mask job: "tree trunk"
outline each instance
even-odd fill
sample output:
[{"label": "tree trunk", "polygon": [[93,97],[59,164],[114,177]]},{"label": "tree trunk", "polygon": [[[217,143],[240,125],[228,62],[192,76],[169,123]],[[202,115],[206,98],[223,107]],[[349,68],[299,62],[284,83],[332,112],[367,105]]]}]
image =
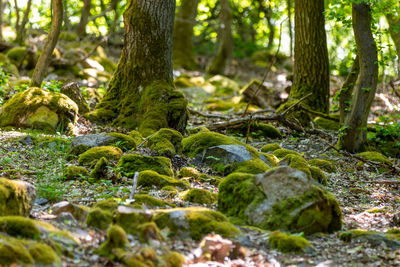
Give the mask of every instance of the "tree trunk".
[{"label": "tree trunk", "polygon": [[139,0],[130,0],[124,14],[125,33],[124,45],[118,66],[111,80],[104,97],[96,110],[88,114],[88,118],[104,122],[111,121],[116,125],[131,129],[138,128],[142,134],[148,135],[161,128],[168,127],[183,131],[186,126],[188,115],[186,107],[187,103],[182,92],[175,90],[173,83],[172,66],[172,38],[175,9],[175,0],[149,0],[145,1]]},{"label": "tree trunk", "polygon": [[31,86],[35,86],[40,87],[42,82],[52,54],[55,47],[57,43],[61,28],[63,20],[63,7],[62,0],[52,0],[52,6],[53,10],[52,15],[52,22],[49,34],[46,43],[35,67],[32,77]]},{"label": "tree trunk", "polygon": [[400,16],[398,16],[396,17],[391,14],[387,14],[386,16],[389,26],[389,31],[392,39],[395,45],[396,49],[398,62],[397,66],[398,76],[400,79]]},{"label": "tree trunk", "polygon": [[210,65],[207,71],[210,74],[224,74],[226,66],[228,62],[232,56],[233,50],[232,22],[233,19],[229,0],[220,0],[221,5],[220,18],[221,24],[220,33],[218,37],[219,39],[219,49],[217,54]]},{"label": "tree trunk", "polygon": [[183,68],[187,70],[195,70],[199,68],[198,63],[196,59],[194,54],[192,41],[193,35],[193,27],[195,23],[195,19],[197,14],[198,0],[182,0],[181,5],[179,8],[175,22],[174,28],[173,39],[173,62],[175,67],[179,68]]},{"label": "tree trunk", "polygon": [[114,16],[112,24],[110,30],[109,28],[109,33],[113,33],[117,31],[116,30],[119,20],[120,13],[118,11],[118,7],[119,1],[117,0],[112,0],[111,5],[112,10],[114,10]]},{"label": "tree trunk", "polygon": [[287,4],[288,20],[288,27],[290,43],[289,45],[290,53],[290,57],[292,65],[293,68],[293,34],[292,17],[292,1],[294,0],[287,0]]},{"label": "tree trunk", "polygon": [[76,33],[80,39],[85,36],[86,32],[86,27],[90,13],[91,5],[91,0],[84,0],[84,5],[82,9],[80,22],[79,23],[76,29]]},{"label": "tree trunk", "polygon": [[339,148],[351,152],[356,152],[362,149],[366,139],[366,129],[368,116],[376,90],[378,78],[378,66],[377,47],[371,29],[371,17],[369,5],[364,2],[360,4],[353,4],[352,11],[353,29],[359,57],[360,71],[353,98],[351,104],[349,113],[345,120],[343,134],[339,139],[338,144]]},{"label": "tree trunk", "polygon": [[25,34],[25,28],[28,21],[30,12],[31,12],[31,8],[32,0],[28,0],[26,8],[24,14],[23,19],[21,23],[22,24],[18,26],[18,28],[16,40],[17,43],[22,44],[24,40]]},{"label": "tree trunk", "polygon": [[16,23],[15,28],[17,33],[19,30],[20,20],[19,9],[18,5],[17,0],[14,0],[14,3],[16,15]]},{"label": "tree trunk", "polygon": [[2,30],[3,20],[3,0],[0,0],[0,42],[3,38]]},{"label": "tree trunk", "polygon": [[275,25],[272,21],[272,10],[271,6],[268,6],[266,9],[266,14],[265,14],[269,31],[268,38],[268,42],[267,49],[270,50],[273,48],[273,44],[275,35]]},{"label": "tree trunk", "polygon": [[294,80],[290,96],[291,99],[300,99],[310,93],[313,94],[308,98],[303,102],[313,109],[320,112],[329,113],[329,63],[325,28],[324,7],[324,0],[295,0],[295,55]]},{"label": "tree trunk", "polygon": [[340,115],[340,125],[343,125],[344,122],[349,113],[352,93],[358,77],[360,68],[359,67],[359,56],[357,55],[353,63],[351,70],[342,86],[340,93],[339,99]]}]

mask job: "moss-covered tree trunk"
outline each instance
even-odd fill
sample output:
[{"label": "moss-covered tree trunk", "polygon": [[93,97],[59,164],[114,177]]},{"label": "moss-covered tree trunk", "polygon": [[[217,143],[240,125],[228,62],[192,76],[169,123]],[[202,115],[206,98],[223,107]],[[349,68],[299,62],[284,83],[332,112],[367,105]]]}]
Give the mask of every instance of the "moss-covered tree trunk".
[{"label": "moss-covered tree trunk", "polygon": [[290,99],[299,99],[312,92],[312,94],[304,103],[308,105],[313,109],[321,112],[328,113],[329,109],[329,63],[325,28],[324,7],[324,0],[295,0],[295,49],[294,79],[292,88],[290,95]]},{"label": "moss-covered tree trunk", "polygon": [[364,2],[360,4],[353,4],[352,11],[353,29],[359,57],[360,71],[351,104],[349,113],[345,120],[343,134],[339,139],[338,144],[339,148],[351,152],[356,152],[363,148],[366,138],[366,129],[369,112],[376,92],[378,77],[378,68],[377,47],[371,29],[371,17],[369,5]]},{"label": "moss-covered tree trunk", "polygon": [[175,0],[129,0],[124,16],[125,32],[124,45],[118,66],[102,100],[94,112],[88,114],[88,118],[107,122],[112,121],[116,125],[131,129],[137,128],[146,136],[163,127],[169,127],[181,131],[185,129],[188,116],[186,107],[187,103],[182,93],[174,88],[172,70],[172,35],[174,22]]},{"label": "moss-covered tree trunk", "polygon": [[80,39],[81,38],[84,37],[86,33],[86,28],[88,21],[89,16],[90,14],[91,4],[91,0],[83,0],[84,3],[81,14],[81,18],[79,24],[78,24],[76,29],[76,33]]},{"label": "moss-covered tree trunk", "polygon": [[52,0],[52,21],[50,31],[45,45],[36,65],[33,73],[31,82],[31,86],[35,86],[40,87],[47,69],[54,49],[57,43],[61,28],[63,20],[63,5],[62,0]]},{"label": "moss-covered tree trunk", "polygon": [[392,39],[395,45],[397,53],[398,65],[398,76],[400,79],[400,16],[397,16],[397,17],[392,14],[388,14],[386,15],[389,25],[389,31]]},{"label": "moss-covered tree trunk", "polygon": [[351,98],[355,84],[357,80],[359,73],[359,56],[357,55],[353,63],[351,70],[342,86],[340,93],[339,99],[340,121],[340,125],[343,125],[344,122],[346,117],[348,116],[350,109]]},{"label": "moss-covered tree trunk", "polygon": [[229,0],[220,0],[221,9],[220,12],[220,20],[221,24],[220,31],[218,37],[219,48],[217,54],[208,68],[207,72],[210,74],[224,74],[226,66],[228,62],[232,56],[233,50],[232,24],[233,18]]},{"label": "moss-covered tree trunk", "polygon": [[193,27],[195,23],[195,19],[197,14],[198,0],[182,0],[175,21],[173,37],[173,63],[175,67],[179,68],[183,68],[187,70],[194,70],[198,69],[198,63],[194,54],[192,41],[193,35]]}]

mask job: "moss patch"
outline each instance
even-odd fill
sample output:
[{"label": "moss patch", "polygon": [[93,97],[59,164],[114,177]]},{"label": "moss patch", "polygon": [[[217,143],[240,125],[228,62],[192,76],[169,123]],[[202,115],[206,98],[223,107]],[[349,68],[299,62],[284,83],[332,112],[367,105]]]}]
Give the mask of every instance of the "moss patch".
[{"label": "moss patch", "polygon": [[36,264],[45,265],[49,265],[53,264],[57,266],[61,266],[61,260],[51,247],[45,244],[39,243],[34,243],[29,246],[29,252],[33,259],[35,263]]},{"label": "moss patch", "polygon": [[135,204],[144,205],[150,208],[161,207],[168,207],[166,206],[174,207],[175,205],[166,201],[161,200],[146,194],[138,194],[134,196]]},{"label": "moss patch", "polygon": [[392,165],[392,162],[386,157],[380,153],[378,152],[370,151],[366,151],[368,152],[364,152],[357,154],[361,157],[365,159],[373,161],[387,164]]},{"label": "moss patch", "polygon": [[117,167],[121,168],[123,172],[124,172],[130,177],[134,175],[134,172],[138,171],[139,172],[147,170],[151,170],[158,173],[162,175],[173,176],[171,161],[170,159],[163,157],[156,156],[154,157],[143,156],[136,154],[129,154],[122,157],[118,163]]},{"label": "moss patch", "polygon": [[206,190],[202,189],[193,188],[183,194],[183,200],[199,204],[210,204],[216,201],[217,197],[217,195]]},{"label": "moss patch", "polygon": [[[282,136],[279,130],[273,126],[268,124],[263,123],[253,122],[250,127],[250,135],[253,137],[258,138],[262,137],[267,138],[273,138],[273,139],[277,138],[281,138]],[[243,125],[243,126],[236,128],[229,129],[228,132],[233,133],[239,133],[243,136],[247,136],[248,127],[247,125]]]},{"label": "moss patch", "polygon": [[168,185],[174,186],[186,189],[190,187],[190,185],[187,181],[183,180],[178,180],[165,175],[158,174],[157,172],[149,170],[145,170],[147,171],[141,171],[139,175],[138,182],[138,186],[141,186],[145,188],[150,188],[155,187],[160,189],[161,188]]},{"label": "moss patch", "polygon": [[270,144],[265,145],[261,148],[261,152],[268,153],[268,152],[272,152],[278,149],[281,149],[280,145],[276,143],[272,143]]},{"label": "moss patch", "polygon": [[297,252],[303,252],[306,247],[309,246],[309,243],[304,237],[289,235],[279,231],[274,231],[269,235],[268,240],[272,248],[278,249],[280,251],[284,253]]},{"label": "moss patch", "polygon": [[137,145],[136,143],[136,139],[129,135],[124,134],[120,133],[119,133],[114,132],[105,134],[114,138],[108,145],[113,145],[118,147],[124,151],[126,151],[136,149]]},{"label": "moss patch", "polygon": [[[340,129],[340,125],[339,121],[331,120],[325,118],[319,117],[318,117],[314,119],[314,121],[317,125],[323,129],[330,130],[332,130],[336,131]],[[340,118],[336,118],[337,120]]]},{"label": "moss patch", "polygon": [[332,173],[337,171],[337,170],[334,164],[331,162],[327,160],[321,159],[311,159],[313,160],[309,160],[308,163],[309,165],[318,167],[323,170],[329,173]]},{"label": "moss patch", "polygon": [[293,150],[285,149],[276,149],[278,150],[274,150],[273,154],[279,159],[281,159],[285,157],[286,155],[291,154],[297,155],[299,156],[301,155],[297,152]]},{"label": "moss patch", "polygon": [[68,180],[77,179],[81,178],[82,176],[87,177],[89,174],[88,170],[86,168],[77,166],[71,166],[71,165],[67,167],[64,173],[64,179]]},{"label": "moss patch", "polygon": [[311,166],[309,168],[311,175],[312,178],[318,182],[323,185],[327,185],[327,179],[325,175],[321,170],[319,167]]},{"label": "moss patch", "polygon": [[105,230],[111,224],[112,218],[112,212],[96,207],[90,210],[86,219],[86,225]]},{"label": "moss patch", "polygon": [[0,231],[6,233],[11,236],[18,237],[33,239],[39,239],[40,235],[40,232],[33,220],[24,217],[18,216],[2,216],[4,217],[0,217]]},{"label": "moss patch", "polygon": [[161,155],[165,155],[166,156],[171,157],[177,154],[182,154],[182,134],[177,131],[170,129],[162,128],[155,134],[148,139],[146,146]]},{"label": "moss patch", "polygon": [[0,216],[15,215],[28,216],[31,208],[31,202],[32,200],[28,194],[27,189],[25,184],[20,181],[14,181],[4,178],[0,178]]},{"label": "moss patch", "polygon": [[227,175],[234,172],[243,173],[255,174],[262,173],[270,169],[270,168],[265,162],[258,158],[252,160],[240,162],[241,163],[233,163],[228,165],[224,168],[223,175]]},{"label": "moss patch", "polygon": [[79,156],[78,163],[83,166],[94,165],[94,162],[96,162],[100,159],[104,157],[108,160],[118,160],[120,159],[122,155],[122,151],[120,148],[111,146],[103,146],[99,147],[95,147],[91,148]]},{"label": "moss patch", "polygon": [[126,234],[123,228],[117,225],[111,225],[107,231],[107,238],[105,242],[101,244],[101,245],[98,250],[98,253],[105,256],[110,258],[113,259],[113,256],[112,251],[119,248],[121,249],[125,249],[129,248],[129,242]]},{"label": "moss patch", "polygon": [[104,157],[103,157],[99,159],[93,169],[90,173],[89,177],[98,180],[106,176],[106,170],[107,172],[106,166],[107,168],[108,160]]}]

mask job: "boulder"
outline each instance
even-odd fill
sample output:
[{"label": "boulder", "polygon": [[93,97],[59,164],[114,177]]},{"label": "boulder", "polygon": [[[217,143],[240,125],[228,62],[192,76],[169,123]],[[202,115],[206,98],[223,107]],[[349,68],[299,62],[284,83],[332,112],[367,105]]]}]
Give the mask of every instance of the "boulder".
[{"label": "boulder", "polygon": [[263,108],[275,108],[279,106],[282,102],[280,97],[280,93],[271,88],[266,86],[259,81],[260,80],[253,80],[242,89],[241,92],[243,94],[245,101]]},{"label": "boulder", "polygon": [[89,107],[80,90],[79,84],[75,82],[71,82],[62,86],[61,90],[60,91],[61,93],[67,96],[76,103],[79,109],[79,114],[83,114],[89,111]]},{"label": "boulder", "polygon": [[164,156],[171,157],[177,154],[182,154],[182,134],[175,130],[170,129],[166,128],[162,128],[156,133],[147,140],[146,146],[159,154]]},{"label": "boulder", "polygon": [[11,180],[4,178],[0,178],[0,216],[15,215],[25,216],[29,216],[29,214],[36,196],[36,188],[31,184],[27,182],[16,180]]},{"label": "boulder", "polygon": [[168,158],[157,156],[154,157],[144,156],[137,154],[129,154],[123,156],[119,161],[117,167],[119,168],[129,176],[133,176],[136,171],[139,172],[147,170],[151,170],[159,174],[169,176],[173,176],[173,172],[171,162],[172,161]]},{"label": "boulder", "polygon": [[341,224],[342,214],[338,202],[333,195],[328,192],[303,172],[289,167],[280,167],[262,174],[255,175],[240,173],[235,173],[228,176],[219,184],[218,205],[219,210],[228,215],[237,217],[249,224],[268,230],[282,230],[294,232],[303,232],[306,234],[310,234],[318,232],[332,232],[341,229]]},{"label": "boulder", "polygon": [[67,129],[72,130],[77,119],[78,107],[75,102],[63,94],[43,89],[33,87],[22,92],[16,94],[0,108],[0,127],[6,126],[27,127],[31,127],[50,130],[65,130]]}]

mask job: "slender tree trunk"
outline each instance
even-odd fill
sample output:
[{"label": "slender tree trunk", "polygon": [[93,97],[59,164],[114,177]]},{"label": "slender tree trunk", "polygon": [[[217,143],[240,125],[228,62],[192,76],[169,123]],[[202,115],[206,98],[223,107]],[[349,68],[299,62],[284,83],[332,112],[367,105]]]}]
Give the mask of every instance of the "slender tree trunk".
[{"label": "slender tree trunk", "polygon": [[220,0],[221,5],[220,18],[221,24],[220,33],[218,37],[219,41],[219,49],[217,54],[210,65],[207,71],[211,74],[224,74],[227,65],[232,56],[233,50],[232,23],[233,19],[229,0]]},{"label": "slender tree trunk", "polygon": [[369,112],[376,92],[378,77],[378,66],[377,47],[371,29],[371,17],[369,5],[364,2],[360,4],[353,4],[352,9],[353,29],[359,57],[360,71],[353,98],[351,104],[349,113],[345,120],[343,134],[339,139],[338,144],[339,148],[351,152],[356,152],[362,149],[366,139],[366,129]]},{"label": "slender tree trunk", "polygon": [[15,27],[17,33],[19,31],[20,19],[19,9],[18,5],[17,0],[14,0],[14,3],[16,15],[16,25]]},{"label": "slender tree trunk", "polygon": [[0,42],[3,38],[2,30],[3,22],[3,9],[4,5],[3,4],[3,0],[0,0]]},{"label": "slender tree trunk", "polygon": [[63,15],[64,25],[63,29],[67,31],[71,31],[72,30],[72,26],[70,21],[70,17],[68,11],[68,0],[63,0]]},{"label": "slender tree trunk", "polygon": [[28,0],[26,8],[24,14],[21,24],[21,25],[18,26],[18,28],[16,40],[17,43],[22,44],[24,40],[25,34],[25,28],[28,21],[31,10],[31,8],[32,0]]},{"label": "slender tree trunk", "polygon": [[352,93],[358,77],[360,68],[359,67],[359,56],[357,55],[353,63],[351,70],[342,86],[340,93],[339,99],[340,115],[340,125],[343,125],[345,118],[348,116],[350,108],[351,98]]},{"label": "slender tree trunk", "polygon": [[396,49],[398,62],[397,66],[398,76],[400,79],[400,16],[398,16],[396,17],[391,14],[387,14],[386,16],[389,26],[389,31],[392,39],[395,45]]},{"label": "slender tree trunk", "polygon": [[118,7],[119,1],[117,0],[112,0],[111,5],[113,11],[114,9],[114,18],[110,30],[109,28],[109,33],[113,33],[116,32],[117,25],[119,21],[120,13],[118,11]]},{"label": "slender tree trunk", "polygon": [[290,43],[289,42],[290,53],[290,57],[292,64],[292,68],[294,63],[293,58],[293,34],[292,17],[292,1],[294,0],[287,0],[287,4],[288,20],[288,27]]},{"label": "slender tree trunk", "polygon": [[63,20],[63,5],[62,0],[52,0],[52,6],[53,10],[52,15],[52,22],[49,34],[45,45],[36,65],[32,77],[31,86],[35,86],[40,87],[45,75],[47,67],[48,67],[51,56],[55,47],[57,43],[58,39],[60,33]]},{"label": "slender tree trunk", "polygon": [[89,119],[104,121],[113,121],[117,125],[130,129],[138,128],[143,135],[148,135],[161,128],[168,127],[181,131],[185,130],[188,114],[186,109],[187,103],[181,91],[176,91],[173,84],[172,65],[172,37],[175,9],[175,0],[129,0],[124,16],[125,32],[124,45],[119,63],[104,97],[96,110],[88,114]]},{"label": "slender tree trunk", "polygon": [[173,62],[175,67],[179,68],[183,68],[189,70],[194,70],[199,68],[198,63],[194,54],[192,41],[193,37],[193,27],[195,23],[195,19],[197,14],[198,0],[182,0],[181,5],[178,11],[174,26],[173,41]]},{"label": "slender tree trunk", "polygon": [[312,92],[310,97],[306,99],[304,103],[308,105],[313,109],[320,112],[329,113],[329,63],[326,36],[325,28],[324,7],[324,0],[295,0],[295,56],[294,79],[293,85],[290,94],[291,99],[299,99]]},{"label": "slender tree trunk", "polygon": [[266,18],[269,31],[268,38],[268,43],[267,47],[270,51],[272,49],[275,35],[275,25],[272,21],[272,10],[271,6],[268,6],[266,9]]},{"label": "slender tree trunk", "polygon": [[90,13],[91,5],[91,0],[84,0],[84,5],[81,12],[81,18],[79,23],[76,29],[76,33],[80,39],[85,36],[86,32],[86,27]]}]

